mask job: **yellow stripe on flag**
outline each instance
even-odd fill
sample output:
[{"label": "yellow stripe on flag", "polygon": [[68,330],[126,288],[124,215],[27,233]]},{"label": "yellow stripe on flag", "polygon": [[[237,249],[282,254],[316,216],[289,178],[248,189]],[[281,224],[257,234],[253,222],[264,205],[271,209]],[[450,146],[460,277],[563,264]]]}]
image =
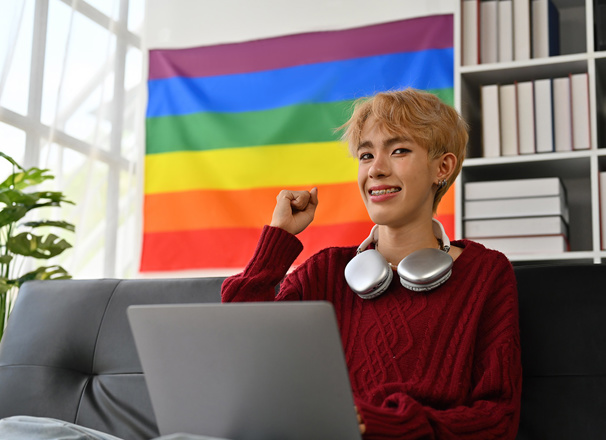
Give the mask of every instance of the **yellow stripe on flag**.
[{"label": "yellow stripe on flag", "polygon": [[292,144],[213,150],[197,152],[180,152],[149,155],[145,158],[146,173],[145,194],[207,189],[235,190],[266,187],[282,187],[343,183],[357,180],[357,160],[349,156],[345,143],[339,142]]}]

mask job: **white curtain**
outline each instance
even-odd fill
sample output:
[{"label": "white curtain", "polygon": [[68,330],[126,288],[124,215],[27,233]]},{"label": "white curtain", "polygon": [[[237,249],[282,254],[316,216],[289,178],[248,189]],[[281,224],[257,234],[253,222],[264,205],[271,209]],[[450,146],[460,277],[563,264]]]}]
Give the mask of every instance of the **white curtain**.
[{"label": "white curtain", "polygon": [[[143,19],[144,0],[0,0],[0,144],[0,149],[25,166],[47,168],[57,177],[42,188],[62,192],[76,204],[40,210],[37,217],[70,221],[76,225],[76,234],[59,230],[54,232],[65,237],[74,247],[56,258],[51,264],[60,264],[76,278],[133,277],[138,271],[140,247],[141,176],[143,148],[145,92],[140,31]],[[0,179],[4,179],[9,171],[8,162],[0,163]]]}]

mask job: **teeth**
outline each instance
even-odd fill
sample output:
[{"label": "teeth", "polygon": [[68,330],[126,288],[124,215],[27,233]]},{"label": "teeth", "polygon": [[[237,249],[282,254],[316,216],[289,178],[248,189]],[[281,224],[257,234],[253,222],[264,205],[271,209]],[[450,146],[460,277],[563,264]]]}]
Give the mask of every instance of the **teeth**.
[{"label": "teeth", "polygon": [[388,194],[393,193],[400,191],[400,189],[398,188],[390,188],[392,189],[373,190],[370,193],[372,196]]}]

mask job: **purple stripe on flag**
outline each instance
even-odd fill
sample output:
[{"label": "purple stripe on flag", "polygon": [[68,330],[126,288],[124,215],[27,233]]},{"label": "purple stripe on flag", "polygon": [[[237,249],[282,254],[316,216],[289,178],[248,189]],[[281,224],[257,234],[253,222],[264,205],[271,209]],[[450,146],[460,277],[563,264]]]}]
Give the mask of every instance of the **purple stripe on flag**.
[{"label": "purple stripe on flag", "polygon": [[149,80],[179,76],[186,77],[200,77],[253,72],[309,64],[394,53],[419,51],[429,49],[439,49],[453,47],[453,16],[449,14],[416,18],[344,30],[307,33],[239,43],[181,49],[149,50]]}]

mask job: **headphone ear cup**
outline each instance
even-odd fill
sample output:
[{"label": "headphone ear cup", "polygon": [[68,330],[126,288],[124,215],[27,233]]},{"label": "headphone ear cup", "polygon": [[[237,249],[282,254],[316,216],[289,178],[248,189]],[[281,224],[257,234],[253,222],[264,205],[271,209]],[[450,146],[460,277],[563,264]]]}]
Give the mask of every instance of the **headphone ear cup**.
[{"label": "headphone ear cup", "polygon": [[393,271],[383,256],[377,250],[371,249],[360,253],[353,258],[347,265],[345,269],[345,279],[350,288],[359,296],[364,299],[370,299],[378,296],[384,292],[389,286],[393,278]]},{"label": "headphone ear cup", "polygon": [[428,291],[436,288],[448,280],[452,272],[453,260],[451,256],[443,251],[432,248],[426,248],[415,251],[403,259],[399,264],[397,270],[402,285],[407,288],[414,291]]}]

